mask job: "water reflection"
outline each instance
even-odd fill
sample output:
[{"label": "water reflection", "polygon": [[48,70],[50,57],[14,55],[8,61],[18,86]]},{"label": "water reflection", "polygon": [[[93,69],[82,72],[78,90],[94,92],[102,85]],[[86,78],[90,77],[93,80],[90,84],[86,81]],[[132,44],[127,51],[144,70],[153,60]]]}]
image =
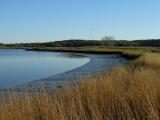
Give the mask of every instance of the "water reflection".
[{"label": "water reflection", "polygon": [[82,58],[88,58],[84,55],[72,53],[64,53],[56,56],[57,57],[63,57],[68,58],[72,58],[76,59],[77,57],[77,59]]},{"label": "water reflection", "polygon": [[13,49],[0,49],[0,88],[5,88],[12,87],[16,85],[23,84],[23,83],[38,79],[45,78],[49,76],[65,72],[66,71],[76,68],[85,64],[88,62],[89,62],[89,58],[86,57],[82,55],[71,54],[55,52],[43,52],[29,51]]}]

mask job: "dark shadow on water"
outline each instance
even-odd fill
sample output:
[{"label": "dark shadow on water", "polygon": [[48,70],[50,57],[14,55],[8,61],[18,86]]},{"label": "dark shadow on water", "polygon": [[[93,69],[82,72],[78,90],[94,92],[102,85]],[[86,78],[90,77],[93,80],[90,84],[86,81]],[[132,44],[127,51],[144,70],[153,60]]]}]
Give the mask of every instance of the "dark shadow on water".
[{"label": "dark shadow on water", "polygon": [[61,57],[70,58],[76,58],[74,59],[79,58],[77,59],[82,58],[87,58],[87,56],[73,53],[64,53],[59,55],[55,56],[57,57]]}]

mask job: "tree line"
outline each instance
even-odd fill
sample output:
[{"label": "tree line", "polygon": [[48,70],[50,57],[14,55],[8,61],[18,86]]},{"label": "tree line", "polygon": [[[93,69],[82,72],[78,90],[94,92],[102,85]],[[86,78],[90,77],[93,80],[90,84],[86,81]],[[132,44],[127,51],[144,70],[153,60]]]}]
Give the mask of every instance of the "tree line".
[{"label": "tree line", "polygon": [[142,46],[147,47],[160,47],[160,39],[141,40],[134,40],[130,41],[124,40],[112,40],[108,39],[96,40],[83,40],[77,39],[74,39],[70,40],[56,41],[52,42],[38,43],[25,43],[9,44],[4,44],[0,43],[0,47],[15,47],[19,48],[24,47],[77,47],[94,46],[106,46],[110,47],[114,46],[121,47],[139,47],[137,46],[142,47]]}]

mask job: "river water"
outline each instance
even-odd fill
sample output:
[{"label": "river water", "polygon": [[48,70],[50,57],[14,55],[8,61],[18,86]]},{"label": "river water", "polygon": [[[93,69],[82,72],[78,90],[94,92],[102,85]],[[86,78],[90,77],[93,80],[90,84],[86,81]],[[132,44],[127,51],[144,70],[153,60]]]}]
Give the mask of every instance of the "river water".
[{"label": "river water", "polygon": [[78,55],[69,53],[49,52],[41,52],[31,51],[27,51],[20,49],[0,49],[0,89],[3,89],[12,87],[29,82],[35,80],[48,77],[49,76],[58,74],[74,69],[83,65],[89,62],[90,60],[89,58],[81,55]]}]

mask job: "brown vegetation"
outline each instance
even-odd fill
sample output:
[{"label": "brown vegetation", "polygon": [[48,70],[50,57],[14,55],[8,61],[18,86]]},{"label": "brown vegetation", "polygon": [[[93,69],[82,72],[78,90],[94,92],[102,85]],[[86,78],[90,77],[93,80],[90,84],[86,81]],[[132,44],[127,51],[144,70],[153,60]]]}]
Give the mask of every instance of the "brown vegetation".
[{"label": "brown vegetation", "polygon": [[10,94],[9,97],[2,99],[0,103],[0,120],[63,120],[159,120],[160,118],[160,54],[152,53],[145,53],[141,58],[127,65],[122,67],[114,68],[109,72],[84,80],[79,81],[77,84],[71,87],[67,87],[58,89],[51,94],[47,95],[44,91],[39,95],[31,95],[27,94],[22,97],[15,94]]}]

